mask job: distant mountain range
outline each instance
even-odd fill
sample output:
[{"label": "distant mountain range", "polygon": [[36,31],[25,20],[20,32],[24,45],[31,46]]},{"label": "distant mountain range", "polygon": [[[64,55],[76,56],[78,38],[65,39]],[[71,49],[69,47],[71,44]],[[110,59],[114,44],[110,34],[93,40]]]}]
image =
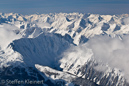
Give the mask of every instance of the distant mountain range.
[{"label": "distant mountain range", "polygon": [[[94,37],[99,36],[107,36],[113,38],[118,37],[121,41],[124,36],[129,34],[129,14],[115,15],[101,15],[97,14],[67,13],[43,14],[23,15],[15,13],[0,13],[0,80],[6,80],[8,79],[13,80],[17,79],[20,80],[24,80],[28,79],[33,80],[43,80],[45,84],[32,84],[35,86],[39,85],[40,86],[129,86],[127,81],[123,74],[122,70],[115,68],[113,70],[111,66],[105,67],[107,71],[100,71],[95,68],[96,66],[100,66],[104,65],[100,63],[93,59],[94,55],[91,48],[87,47],[87,42]],[[15,86],[26,86],[26,84],[18,84],[20,85],[15,84]],[[4,83],[0,82],[0,85],[6,85],[9,83]],[[8,85],[13,86],[13,83]],[[82,47],[81,49],[77,46]]]}]

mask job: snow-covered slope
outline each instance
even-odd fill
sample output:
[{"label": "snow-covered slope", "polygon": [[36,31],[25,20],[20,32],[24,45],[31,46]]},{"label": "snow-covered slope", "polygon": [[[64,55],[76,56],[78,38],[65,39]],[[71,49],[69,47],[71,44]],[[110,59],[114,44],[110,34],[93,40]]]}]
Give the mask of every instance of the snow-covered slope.
[{"label": "snow-covered slope", "polygon": [[[20,68],[24,70],[25,69],[24,73],[28,75],[27,77],[29,77],[31,71],[36,71],[35,73],[40,75],[45,81],[46,79],[45,85],[52,86],[58,86],[63,85],[72,86],[76,85],[89,86],[99,86],[97,85],[106,86],[128,86],[128,80],[127,76],[129,71],[123,68],[116,66],[108,64],[104,64],[95,59],[103,57],[103,58],[107,59],[107,55],[104,51],[108,52],[112,49],[113,53],[117,51],[117,48],[124,50],[123,48],[116,47],[115,44],[121,47],[121,41],[119,45],[115,42],[109,42],[110,39],[108,39],[105,37],[118,38],[124,42],[122,45],[128,45],[128,41],[125,43],[123,36],[129,34],[129,14],[115,15],[101,15],[97,14],[67,13],[43,14],[23,15],[15,13],[0,13],[0,68],[6,69],[0,72],[5,75],[3,77],[9,76],[3,72],[5,71],[8,73],[12,72],[12,76],[19,77],[14,75],[12,70],[19,70],[16,74],[20,72]],[[107,45],[103,42],[109,43],[109,46],[109,48],[105,47],[101,50],[101,46]],[[95,36],[100,35],[104,37],[101,41],[99,37]],[[97,55],[95,47],[99,52],[99,56]],[[124,60],[122,62],[128,61],[128,57]],[[89,46],[88,44],[96,45],[94,46]],[[89,42],[89,40],[94,40],[96,41]],[[110,48],[110,45],[112,46],[116,48]],[[28,71],[29,66],[32,68]],[[107,39],[107,40],[102,41],[103,39]],[[100,40],[100,44],[97,40]],[[49,81],[52,84],[48,84]],[[7,68],[9,72],[6,70]],[[124,57],[123,53],[122,54]]]},{"label": "snow-covered slope", "polygon": [[82,37],[83,36],[87,38],[88,38],[92,37],[96,35],[105,34],[110,35],[114,37],[116,35],[120,35],[127,34],[129,33],[128,26],[128,15],[107,15],[91,14],[73,13],[68,13],[70,14],[65,13],[53,14],[43,14],[39,15],[35,14],[31,15],[24,15],[13,13],[9,13],[11,14],[1,14],[1,24],[3,24],[5,23],[16,27],[20,29],[17,29],[17,33],[21,34],[23,37],[27,37],[32,38],[38,36],[40,33],[45,32],[51,32],[58,33],[62,35],[68,34],[74,39],[74,43],[78,45]]}]

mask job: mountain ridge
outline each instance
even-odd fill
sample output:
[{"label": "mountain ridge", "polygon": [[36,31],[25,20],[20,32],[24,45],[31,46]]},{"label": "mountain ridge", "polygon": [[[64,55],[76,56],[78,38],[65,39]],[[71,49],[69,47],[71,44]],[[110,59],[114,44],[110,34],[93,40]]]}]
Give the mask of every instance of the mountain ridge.
[{"label": "mountain ridge", "polygon": [[[127,84],[125,77],[122,74],[119,69],[113,69],[110,67],[107,68],[106,72],[102,72],[95,69],[98,68],[96,69],[100,69],[95,66],[97,65],[101,66],[104,64],[98,63],[94,63],[93,57],[94,53],[89,48],[86,43],[90,40],[91,40],[98,35],[101,36],[105,36],[105,35],[111,38],[118,38],[122,40],[124,36],[129,34],[129,21],[128,17],[129,15],[125,14],[121,15],[102,15],[96,14],[70,13],[40,14],[24,15],[13,13],[5,14],[7,13],[0,13],[0,31],[1,29],[0,36],[1,41],[0,44],[0,65],[7,68],[9,67],[10,72],[12,69],[11,70],[9,66],[14,66],[14,71],[19,65],[23,66],[23,69],[28,69],[28,67],[32,67],[32,71],[33,71],[33,67],[42,77],[42,78],[46,78],[53,84],[46,84],[49,86],[53,85],[58,86],[55,80],[57,80],[57,82],[62,82],[58,85],[64,85],[68,86],[72,84],[72,86],[80,85],[84,86],[86,85],[85,80],[88,84],[90,86],[104,85],[107,86],[113,85],[120,86],[128,86],[128,82]],[[62,77],[64,78],[57,78],[57,79],[53,77],[53,70],[60,74],[61,75],[55,75],[55,77]],[[68,73],[68,77],[64,77],[66,71]],[[47,72],[41,70],[45,68],[47,68]],[[27,74],[28,75],[31,70],[29,70]],[[72,77],[69,81],[69,76]],[[108,66],[102,66],[104,67],[106,68]],[[82,84],[81,81],[84,81]],[[99,36],[98,39],[96,38],[98,40],[99,40]],[[41,72],[43,73],[42,75]],[[6,73],[5,76],[6,78]],[[72,76],[75,75],[74,77]]]}]

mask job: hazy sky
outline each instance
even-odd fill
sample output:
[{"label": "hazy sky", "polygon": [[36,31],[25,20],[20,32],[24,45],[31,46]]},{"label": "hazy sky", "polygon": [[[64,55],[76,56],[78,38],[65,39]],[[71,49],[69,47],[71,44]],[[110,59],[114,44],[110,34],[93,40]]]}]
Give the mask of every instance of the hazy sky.
[{"label": "hazy sky", "polygon": [[0,12],[8,13],[11,12],[23,14],[33,14],[37,12],[40,13],[52,13],[67,12],[65,13],[74,12],[88,13],[105,14],[118,14],[129,13],[129,0],[0,0]]}]

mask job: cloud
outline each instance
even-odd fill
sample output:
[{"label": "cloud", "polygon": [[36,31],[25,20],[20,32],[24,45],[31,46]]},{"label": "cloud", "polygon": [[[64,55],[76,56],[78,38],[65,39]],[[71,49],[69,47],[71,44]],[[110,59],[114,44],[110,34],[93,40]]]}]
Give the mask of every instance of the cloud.
[{"label": "cloud", "polygon": [[14,26],[6,24],[2,24],[4,25],[0,25],[0,48],[4,49],[9,45],[7,44],[11,44],[9,43],[16,39],[20,38],[21,36],[16,34],[15,32],[17,28]]},{"label": "cloud", "polygon": [[125,35],[121,41],[118,37],[114,38],[111,38],[107,36],[97,36],[93,38],[88,41],[88,47],[91,48],[94,54],[94,58],[97,62],[101,62],[103,64],[107,65],[113,69],[114,68],[116,68],[120,70],[124,73],[124,76],[127,80],[129,83],[129,67],[128,69],[129,63],[129,35],[126,36]]},{"label": "cloud", "polygon": [[123,20],[124,25],[125,24],[129,24],[129,17],[125,18]]},{"label": "cloud", "polygon": [[63,57],[60,61],[61,63],[60,67],[63,68],[66,66],[66,63],[68,67],[69,66],[73,65],[75,69],[76,67],[77,69],[78,65],[84,65],[87,61],[91,59],[92,55],[93,55],[91,49],[86,48],[86,47],[85,43],[83,46],[83,44],[78,46],[73,46],[71,47],[63,53]]},{"label": "cloud", "polygon": [[63,58],[59,61],[61,61],[61,67],[64,68],[66,67],[64,66],[69,66],[73,64],[74,67],[77,68],[78,65],[84,65],[88,60],[92,60],[93,59],[101,65],[99,65],[96,67],[94,68],[98,70],[98,71],[102,71],[106,72],[108,67],[112,68],[110,69],[114,69],[121,70],[117,73],[121,73],[129,83],[129,67],[128,69],[129,63],[129,35],[125,36],[124,35],[122,40],[120,40],[119,37],[112,38],[108,36],[96,36],[90,39],[86,44],[82,44],[74,47],[72,47],[65,52]]}]

